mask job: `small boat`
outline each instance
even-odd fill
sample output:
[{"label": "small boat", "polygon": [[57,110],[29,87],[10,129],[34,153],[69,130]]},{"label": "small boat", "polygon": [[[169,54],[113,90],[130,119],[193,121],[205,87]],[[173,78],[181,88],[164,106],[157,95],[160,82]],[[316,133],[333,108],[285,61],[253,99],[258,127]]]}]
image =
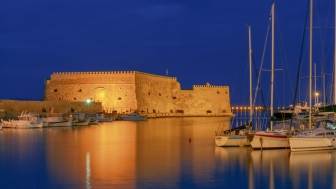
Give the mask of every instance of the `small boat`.
[{"label": "small boat", "polygon": [[250,141],[248,135],[247,127],[251,126],[249,125],[251,124],[247,124],[245,125],[224,131],[223,132],[218,134],[215,138],[215,142],[216,146],[221,147],[235,147],[248,146],[250,145]]},{"label": "small boat", "polygon": [[130,113],[132,114],[122,115],[119,116],[119,120],[128,121],[143,121],[147,120],[147,117],[136,113]]},{"label": "small boat", "polygon": [[13,120],[3,121],[2,119],[2,126],[5,128],[15,128],[22,129],[37,128],[41,128],[43,127],[43,123],[41,119],[37,116],[30,113],[25,113],[23,112],[18,118],[17,120]]},{"label": "small boat", "polygon": [[42,117],[44,127],[71,127],[72,125],[72,120],[70,117],[67,121],[63,116],[59,116],[55,115],[54,116],[50,116],[43,118]]},{"label": "small boat", "polygon": [[329,150],[336,149],[336,123],[330,120],[326,120],[324,121],[320,121],[317,128],[310,130],[308,130],[301,132],[294,136],[289,138],[289,142],[291,151],[295,152],[296,151],[306,151],[325,150]]},{"label": "small boat", "polygon": [[289,130],[275,130],[273,131],[259,131],[255,133],[252,141],[251,142],[251,147],[256,150],[257,149],[262,149],[260,150],[267,149],[276,149],[289,148],[288,131]]}]

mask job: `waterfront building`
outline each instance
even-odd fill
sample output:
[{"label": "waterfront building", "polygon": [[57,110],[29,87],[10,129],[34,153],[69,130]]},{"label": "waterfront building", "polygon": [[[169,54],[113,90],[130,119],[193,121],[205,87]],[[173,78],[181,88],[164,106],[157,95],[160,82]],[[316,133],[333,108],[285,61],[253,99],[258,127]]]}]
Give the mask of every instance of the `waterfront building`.
[{"label": "waterfront building", "polygon": [[230,99],[228,86],[216,86],[208,84],[202,85],[193,85],[192,89],[188,90],[182,90],[180,84],[175,77],[164,76],[134,71],[114,71],[110,72],[57,72],[52,74],[46,82],[45,93],[45,100],[60,101],[77,101],[90,103],[91,102],[101,102],[104,112],[126,113],[137,112],[141,114],[152,115],[167,115],[196,116],[224,116],[231,115]]}]

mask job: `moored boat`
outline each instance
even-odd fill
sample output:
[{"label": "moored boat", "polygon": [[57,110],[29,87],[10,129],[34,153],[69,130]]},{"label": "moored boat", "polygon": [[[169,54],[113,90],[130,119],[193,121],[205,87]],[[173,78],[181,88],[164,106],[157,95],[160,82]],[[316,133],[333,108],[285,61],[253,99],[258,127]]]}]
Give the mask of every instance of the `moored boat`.
[{"label": "moored boat", "polygon": [[333,122],[329,120],[325,121],[323,121],[319,122],[319,126],[318,127],[314,129],[301,132],[294,136],[289,138],[289,142],[291,151],[306,151],[325,150],[329,150],[336,149],[336,124]]},{"label": "moored boat", "polygon": [[143,115],[141,115],[137,113],[133,113],[125,115],[120,115],[119,118],[119,120],[128,121],[143,121],[147,120],[147,117]]},{"label": "moored boat", "polygon": [[275,130],[273,131],[259,131],[255,133],[252,141],[251,142],[251,147],[254,149],[274,149],[289,148],[288,131],[289,130]]},{"label": "moored boat", "polygon": [[46,127],[71,127],[72,125],[72,120],[71,118],[65,119],[64,116],[58,115],[52,115],[42,118],[43,122],[43,126]]},{"label": "moored boat", "polygon": [[19,117],[18,115],[18,119],[15,119],[6,121],[2,120],[2,127],[7,128],[28,129],[33,128],[41,128],[43,127],[43,123],[41,119],[36,115],[30,114],[32,113],[27,113],[23,112]]}]

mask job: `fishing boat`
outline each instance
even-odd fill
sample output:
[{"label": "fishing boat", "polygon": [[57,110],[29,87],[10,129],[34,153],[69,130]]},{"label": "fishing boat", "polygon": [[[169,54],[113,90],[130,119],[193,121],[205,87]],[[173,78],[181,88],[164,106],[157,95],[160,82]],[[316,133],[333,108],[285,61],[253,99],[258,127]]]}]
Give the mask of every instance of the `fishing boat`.
[{"label": "fishing boat", "polygon": [[133,113],[125,115],[121,115],[117,118],[119,118],[119,120],[128,121],[143,121],[147,120],[147,117],[139,114],[137,113]]},{"label": "fishing boat", "polygon": [[336,149],[336,123],[333,121],[329,120],[325,120],[323,121],[319,121],[317,128],[301,132],[294,136],[289,138],[290,147],[291,151],[306,151],[325,150],[329,150]]},{"label": "fishing boat", "polygon": [[18,118],[19,119],[15,119],[6,121],[2,120],[2,126],[5,128],[11,128],[24,129],[37,128],[41,128],[43,127],[43,123],[41,119],[36,115],[29,113],[22,112]]}]

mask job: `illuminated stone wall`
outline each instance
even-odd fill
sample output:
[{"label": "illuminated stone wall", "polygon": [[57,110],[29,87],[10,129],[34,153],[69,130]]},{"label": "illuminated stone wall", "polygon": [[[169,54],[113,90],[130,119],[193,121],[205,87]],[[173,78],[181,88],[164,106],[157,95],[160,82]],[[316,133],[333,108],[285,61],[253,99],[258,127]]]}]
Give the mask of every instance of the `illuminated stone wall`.
[{"label": "illuminated stone wall", "polygon": [[65,72],[52,74],[50,80],[46,81],[45,96],[46,100],[71,101],[85,101],[89,99],[96,102],[101,102],[104,110],[107,112],[117,111],[119,113],[128,113],[136,111],[143,114],[158,116],[186,116],[223,115],[231,115],[230,99],[229,94],[229,89],[227,86],[199,85],[194,85],[192,90],[181,90],[180,84],[175,77],[162,76],[139,72],[131,71],[117,71],[113,72]]},{"label": "illuminated stone wall", "polygon": [[56,113],[68,113],[72,110],[79,112],[91,113],[100,112],[102,111],[102,108],[101,103],[92,103],[88,105],[82,102],[78,102],[56,101],[35,101],[15,100],[0,100],[0,110],[3,111],[15,113],[20,113],[25,111],[28,112],[43,113],[41,112]]}]

